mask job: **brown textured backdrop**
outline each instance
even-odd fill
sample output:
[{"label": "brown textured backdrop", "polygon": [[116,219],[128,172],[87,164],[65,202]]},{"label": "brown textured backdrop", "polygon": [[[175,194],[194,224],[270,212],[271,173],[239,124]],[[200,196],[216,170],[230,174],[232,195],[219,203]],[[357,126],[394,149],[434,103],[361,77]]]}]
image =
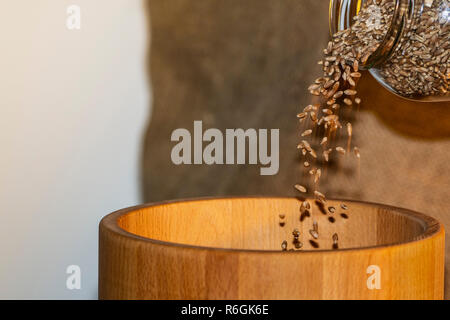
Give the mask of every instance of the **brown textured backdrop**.
[{"label": "brown textured backdrop", "polygon": [[[296,148],[299,130],[295,116],[310,100],[306,88],[320,70],[316,63],[328,38],[328,0],[147,0],[147,9],[152,36],[149,54],[149,75],[154,96],[151,119],[145,138],[142,162],[142,187],[144,201],[152,201],[213,195],[293,195],[292,185],[303,178]],[[364,102],[361,112],[351,116],[354,124],[355,142],[362,150],[360,180],[354,163],[348,160],[332,163],[327,170],[326,183],[322,188],[330,196],[360,199],[410,208],[437,217],[450,231],[450,210],[447,204],[450,198],[450,103],[429,104],[415,103],[399,99],[385,90],[368,75],[360,83],[360,95]],[[202,120],[204,128],[280,128],[280,170],[277,176],[259,176],[259,166],[208,166],[204,165],[174,166],[169,158],[173,144],[170,140],[171,131],[178,128],[192,129],[194,120]],[[449,286],[449,249],[447,249],[446,279]],[[446,290],[447,299],[450,292]]]}]

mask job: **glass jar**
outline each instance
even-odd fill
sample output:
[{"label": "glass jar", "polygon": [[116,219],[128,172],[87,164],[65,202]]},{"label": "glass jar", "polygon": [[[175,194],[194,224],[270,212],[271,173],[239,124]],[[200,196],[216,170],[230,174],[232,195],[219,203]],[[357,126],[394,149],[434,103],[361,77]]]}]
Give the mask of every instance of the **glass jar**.
[{"label": "glass jar", "polygon": [[[388,27],[383,40],[376,50],[372,53],[364,64],[360,64],[360,69],[368,70],[380,84],[392,92],[404,98],[421,101],[450,101],[450,94],[448,86],[450,79],[450,0],[330,0],[329,18],[331,34],[347,29],[352,25],[353,18],[359,13],[364,6],[376,6],[389,2],[393,11],[392,17],[387,18]],[[375,13],[372,21],[369,21],[370,25],[377,24]]]}]

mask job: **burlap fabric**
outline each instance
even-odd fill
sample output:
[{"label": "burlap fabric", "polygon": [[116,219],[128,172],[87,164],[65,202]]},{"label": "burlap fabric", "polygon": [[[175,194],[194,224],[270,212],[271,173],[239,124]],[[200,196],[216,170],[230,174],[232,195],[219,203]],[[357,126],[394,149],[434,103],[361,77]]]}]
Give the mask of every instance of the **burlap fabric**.
[{"label": "burlap fabric", "polygon": [[[151,46],[149,52],[149,75],[153,93],[152,115],[145,137],[142,165],[142,186],[144,201],[150,201],[205,196],[236,195],[294,195],[292,185],[304,178],[295,146],[298,142],[299,129],[295,115],[312,100],[306,90],[307,85],[317,76],[320,70],[316,63],[328,39],[328,0],[149,0],[146,7],[151,27]],[[447,205],[450,198],[450,103],[427,104],[410,102],[397,98],[385,90],[367,74],[360,84],[360,95],[364,102],[362,110],[350,116],[354,126],[354,143],[360,147],[362,155],[360,174],[354,161],[346,160],[332,163],[327,169],[322,188],[330,196],[351,198],[383,203],[409,208],[436,217],[450,230],[450,210]],[[175,166],[169,157],[174,143],[170,141],[172,130],[179,128],[192,129],[194,120],[202,120],[204,128],[280,128],[280,170],[276,176],[259,176],[259,166],[209,166],[205,165]],[[446,267],[447,283],[450,279],[449,268]],[[447,266],[450,255],[447,248]]]}]

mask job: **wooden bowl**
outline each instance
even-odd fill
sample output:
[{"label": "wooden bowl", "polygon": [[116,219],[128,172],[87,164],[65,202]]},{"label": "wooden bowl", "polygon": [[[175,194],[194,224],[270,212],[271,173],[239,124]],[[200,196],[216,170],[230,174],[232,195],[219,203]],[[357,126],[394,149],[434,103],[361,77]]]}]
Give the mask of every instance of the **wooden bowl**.
[{"label": "wooden bowl", "polygon": [[[383,205],[350,201],[328,200],[326,209],[313,203],[311,216],[299,216],[300,199],[291,198],[255,198],[194,199],[193,200],[159,203],[120,210],[105,217],[100,223],[99,254],[99,299],[442,299],[444,286],[444,230],[437,220],[415,212]],[[313,219],[318,221],[319,230],[318,249],[313,248],[309,242]],[[294,227],[300,230],[301,250],[291,251]],[[332,250],[334,233],[338,233],[338,250]],[[280,247],[283,240],[288,240],[288,251],[283,252]],[[279,214],[284,214],[285,225],[281,228]],[[328,212],[328,206],[333,206],[337,210],[332,214]],[[344,202],[349,209],[344,210],[339,206]],[[330,216],[336,218],[333,224],[328,220]],[[348,220],[341,216],[345,211]]]}]

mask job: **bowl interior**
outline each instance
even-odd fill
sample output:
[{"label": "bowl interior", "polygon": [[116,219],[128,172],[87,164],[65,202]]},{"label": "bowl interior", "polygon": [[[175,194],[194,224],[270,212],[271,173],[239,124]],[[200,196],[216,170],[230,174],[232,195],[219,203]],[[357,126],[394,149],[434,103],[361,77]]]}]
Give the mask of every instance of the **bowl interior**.
[{"label": "bowl interior", "polygon": [[[366,203],[328,200],[325,208],[312,201],[312,208],[310,216],[300,214],[300,200],[293,198],[230,198],[222,199],[194,200],[161,204],[135,209],[118,217],[118,226],[128,232],[139,236],[165,242],[196,246],[232,249],[261,250],[281,250],[281,244],[285,239],[288,243],[288,249],[293,248],[293,231],[296,227],[300,232],[299,240],[303,243],[302,250],[331,250],[333,245],[332,234],[338,234],[338,244],[340,249],[371,247],[409,242],[424,237],[429,230],[430,224],[426,217],[407,210]],[[318,222],[319,238],[315,240],[319,247],[315,249],[310,241],[313,219]],[[280,214],[285,215],[284,226],[280,226]],[[335,207],[335,212],[331,214],[327,207]],[[342,202],[347,206],[347,210],[341,209]],[[347,219],[343,217],[342,213],[348,215]]]}]

